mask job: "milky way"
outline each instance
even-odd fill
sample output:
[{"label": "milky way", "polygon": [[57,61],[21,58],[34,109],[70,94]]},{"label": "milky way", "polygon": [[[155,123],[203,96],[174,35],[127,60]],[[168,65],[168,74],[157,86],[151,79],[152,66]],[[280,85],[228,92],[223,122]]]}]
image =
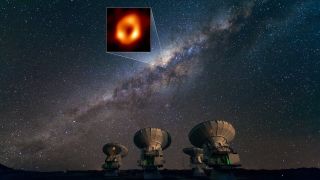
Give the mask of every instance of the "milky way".
[{"label": "milky way", "polygon": [[[203,17],[204,21],[181,33],[178,26],[166,33],[173,36],[163,47],[161,54],[153,59],[150,64],[127,66],[115,75],[117,70],[111,70],[100,82],[94,78],[88,78],[92,84],[79,84],[68,93],[60,92],[53,82],[49,82],[50,91],[58,94],[43,99],[45,106],[33,111],[38,115],[23,116],[23,119],[35,119],[23,126],[13,125],[20,128],[8,128],[10,123],[2,125],[3,133],[0,162],[16,168],[50,170],[79,169],[100,169],[104,156],[101,149],[104,144],[110,142],[118,142],[128,147],[129,155],[124,160],[124,168],[136,168],[140,150],[133,145],[133,134],[141,128],[149,126],[166,129],[172,136],[172,144],[165,152],[166,168],[188,168],[188,158],[182,152],[183,147],[190,146],[187,136],[190,129],[199,122],[215,119],[224,119],[234,124],[237,135],[232,145],[238,152],[245,168],[288,168],[306,166],[320,167],[320,159],[316,157],[316,149],[320,149],[319,139],[320,135],[318,103],[319,95],[319,63],[314,63],[319,54],[319,49],[313,49],[315,41],[307,43],[308,35],[315,29],[311,24],[319,11],[310,8],[320,4],[312,1],[303,2],[247,1],[240,3],[231,1],[225,4],[208,6],[210,1],[200,5],[195,2],[189,8],[201,6],[207,8],[212,14]],[[100,69],[96,67],[85,66],[86,73],[82,75],[74,75],[73,84]],[[162,10],[165,5],[160,3],[152,9],[156,19],[158,10]],[[50,106],[49,98],[59,102],[57,106]],[[161,21],[157,21],[160,37],[161,33]],[[304,22],[308,22],[309,29],[303,29]],[[111,57],[115,62],[122,60],[118,57]],[[10,119],[11,116],[3,112],[5,119]],[[42,97],[34,92],[37,99]],[[13,108],[12,113],[20,113]],[[22,123],[17,119],[14,124]],[[99,82],[105,85],[95,86]],[[40,87],[44,81],[39,80]],[[287,39],[293,40],[291,45]],[[115,78],[108,78],[114,74]],[[186,28],[190,26],[180,25]],[[306,31],[305,35],[300,34]]]}]

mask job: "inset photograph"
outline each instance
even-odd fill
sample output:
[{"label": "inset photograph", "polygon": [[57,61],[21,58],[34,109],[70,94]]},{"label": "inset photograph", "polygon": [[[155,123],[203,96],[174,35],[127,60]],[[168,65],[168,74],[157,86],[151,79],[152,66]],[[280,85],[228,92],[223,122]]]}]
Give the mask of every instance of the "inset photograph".
[{"label": "inset photograph", "polygon": [[150,8],[107,8],[107,12],[106,23],[107,24],[106,31],[106,42],[107,52],[150,52],[151,48],[150,35]]}]

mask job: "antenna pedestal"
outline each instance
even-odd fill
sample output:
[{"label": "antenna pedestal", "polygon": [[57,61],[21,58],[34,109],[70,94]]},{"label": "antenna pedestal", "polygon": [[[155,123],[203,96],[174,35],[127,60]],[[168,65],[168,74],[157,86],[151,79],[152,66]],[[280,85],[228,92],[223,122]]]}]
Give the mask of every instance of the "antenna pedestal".
[{"label": "antenna pedestal", "polygon": [[118,176],[118,174],[119,170],[117,169],[109,170],[111,169],[107,170],[104,170],[105,174],[104,172],[104,176],[109,177],[114,177]]},{"label": "antenna pedestal", "polygon": [[203,163],[203,149],[194,147],[187,147],[189,148],[184,148],[183,151],[186,154],[190,156],[190,164],[192,168],[193,176],[196,177],[205,176],[205,174],[203,168],[204,164]]},{"label": "antenna pedestal", "polygon": [[145,168],[144,171],[144,179],[161,179],[162,177],[158,170],[159,169],[155,167],[155,168],[148,167],[150,168]]},{"label": "antenna pedestal", "polygon": [[120,144],[116,143],[107,143],[109,144],[105,144],[103,148],[103,152],[105,153],[107,157],[106,156],[105,162],[102,166],[103,169],[105,173],[104,175],[109,177],[112,176],[118,176],[119,169],[121,165],[122,158],[126,156],[128,153],[128,149],[124,146]]},{"label": "antenna pedestal", "polygon": [[193,168],[192,167],[193,176],[197,177],[206,176],[205,172],[204,172],[203,168],[199,167],[201,166],[197,166]]}]

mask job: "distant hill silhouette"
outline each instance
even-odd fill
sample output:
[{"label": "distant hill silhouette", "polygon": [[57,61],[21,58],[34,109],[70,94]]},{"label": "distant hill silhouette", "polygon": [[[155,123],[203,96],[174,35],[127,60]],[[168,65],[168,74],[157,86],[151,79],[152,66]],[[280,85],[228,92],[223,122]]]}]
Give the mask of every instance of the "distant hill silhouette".
[{"label": "distant hill silhouette", "polygon": [[13,170],[12,169],[8,167],[1,164],[0,165],[0,172],[7,171]]}]

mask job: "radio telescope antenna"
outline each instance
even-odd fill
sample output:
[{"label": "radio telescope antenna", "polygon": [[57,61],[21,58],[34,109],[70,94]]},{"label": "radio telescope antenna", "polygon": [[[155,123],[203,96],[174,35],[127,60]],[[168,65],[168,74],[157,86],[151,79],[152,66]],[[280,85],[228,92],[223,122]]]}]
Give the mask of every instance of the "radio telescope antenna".
[{"label": "radio telescope antenna", "polygon": [[163,156],[163,150],[164,150],[170,146],[171,142],[171,138],[170,134],[166,131],[159,128],[145,128],[136,132],[134,136],[134,142],[136,146],[140,149],[141,149],[141,154],[140,159],[138,162],[139,166],[141,166],[144,170],[144,178],[147,179],[157,179],[161,178],[160,174],[159,173],[158,168],[161,168],[165,162]]}]

